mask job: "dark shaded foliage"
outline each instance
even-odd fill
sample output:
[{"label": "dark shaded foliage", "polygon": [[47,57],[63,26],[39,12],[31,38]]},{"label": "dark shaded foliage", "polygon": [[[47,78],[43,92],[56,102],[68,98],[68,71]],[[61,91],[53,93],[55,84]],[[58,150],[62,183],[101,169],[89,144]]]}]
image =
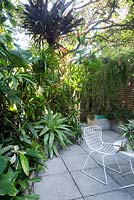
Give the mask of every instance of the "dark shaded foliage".
[{"label": "dark shaded foliage", "polygon": [[45,1],[41,0],[29,0],[29,4],[25,4],[24,7],[24,13],[23,20],[24,18],[23,26],[28,32],[29,34],[33,35],[33,38],[36,44],[40,45],[39,46],[45,42],[45,40],[47,41],[49,45],[56,47],[59,47],[58,42],[62,35],[63,36],[70,32],[73,32],[76,28],[78,26],[82,24],[82,18],[76,20],[72,13],[72,9],[69,9],[69,7],[73,2],[72,0],[66,3],[66,0],[57,0],[52,6],[50,10],[49,11],[48,1],[46,0]]}]

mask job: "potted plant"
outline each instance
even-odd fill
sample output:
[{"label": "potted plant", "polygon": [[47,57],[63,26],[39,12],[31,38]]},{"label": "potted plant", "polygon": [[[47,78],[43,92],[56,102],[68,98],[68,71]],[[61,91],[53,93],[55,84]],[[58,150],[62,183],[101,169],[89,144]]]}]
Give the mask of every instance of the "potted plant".
[{"label": "potted plant", "polygon": [[105,115],[101,114],[94,114],[90,113],[87,117],[87,124],[91,126],[94,125],[98,125],[103,129],[101,130],[105,130],[110,129],[110,123],[108,119],[107,119]]},{"label": "potted plant", "polygon": [[127,108],[120,105],[113,105],[112,107],[112,104],[110,110],[109,108],[106,115],[109,120],[110,120],[110,124],[111,128],[112,129],[120,133],[121,131],[121,125],[127,122],[128,119],[132,119],[133,117],[133,113]]}]

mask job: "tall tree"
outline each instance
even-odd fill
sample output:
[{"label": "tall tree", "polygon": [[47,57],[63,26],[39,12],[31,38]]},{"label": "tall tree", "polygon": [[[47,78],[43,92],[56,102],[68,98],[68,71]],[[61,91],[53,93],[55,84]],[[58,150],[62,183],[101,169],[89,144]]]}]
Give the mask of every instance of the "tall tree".
[{"label": "tall tree", "polygon": [[[90,0],[83,4],[77,6],[77,4],[74,5],[74,11],[80,12],[85,21],[85,24],[83,29],[80,35],[79,42],[84,49],[87,43],[88,49],[96,51],[100,50],[109,45],[112,46],[116,46],[123,45],[127,43],[132,43],[133,39],[134,27],[134,1],[132,0],[129,1],[125,0]],[[89,51],[86,51],[87,55],[89,54]]]}]

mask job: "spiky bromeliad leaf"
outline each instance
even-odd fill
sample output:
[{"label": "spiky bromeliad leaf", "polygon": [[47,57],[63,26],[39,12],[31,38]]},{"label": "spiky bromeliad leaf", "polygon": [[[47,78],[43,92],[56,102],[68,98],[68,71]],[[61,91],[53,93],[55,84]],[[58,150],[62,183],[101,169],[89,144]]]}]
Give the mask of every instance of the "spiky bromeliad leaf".
[{"label": "spiky bromeliad leaf", "polygon": [[47,40],[48,44],[54,47],[58,47],[58,40],[59,40],[61,36],[68,34],[69,32],[73,32],[76,28],[78,26],[82,24],[82,18],[76,20],[72,13],[72,8],[70,11],[69,6],[72,4],[73,0],[70,1],[66,3],[66,0],[57,0],[53,5],[51,9],[48,9],[48,0],[28,0],[30,4],[25,4],[24,7],[24,13],[23,20],[24,18],[23,26],[28,32],[28,33],[32,35],[34,40],[36,44],[41,45]]}]

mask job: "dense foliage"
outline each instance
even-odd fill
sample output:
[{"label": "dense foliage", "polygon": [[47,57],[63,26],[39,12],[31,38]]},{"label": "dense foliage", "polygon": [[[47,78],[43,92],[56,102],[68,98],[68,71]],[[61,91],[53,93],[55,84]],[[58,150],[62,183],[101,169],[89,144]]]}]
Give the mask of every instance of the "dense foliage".
[{"label": "dense foliage", "polygon": [[134,150],[134,120],[130,120],[125,124],[120,126],[122,133],[125,139],[126,137],[127,140],[124,147],[126,151],[127,150]]},{"label": "dense foliage", "polygon": [[128,109],[127,105],[120,99],[120,96],[122,92],[122,89],[126,87],[129,83],[129,85],[133,84],[134,79],[133,78],[134,71],[133,60],[133,50],[131,53],[131,51],[124,54],[117,55],[111,58],[112,57],[106,57],[100,56],[100,58],[94,57],[94,58],[86,59],[83,61],[84,69],[90,73],[88,75],[86,71],[86,73],[87,81],[85,86],[85,90],[83,90],[83,94],[81,99],[84,104],[85,104],[85,108],[84,108],[88,115],[92,118],[94,114],[104,114],[110,119],[114,119],[117,121],[125,121],[134,117],[134,114],[132,110]]},{"label": "dense foliage", "polygon": [[[35,180],[30,178],[31,172],[40,170],[44,164],[45,156],[45,152],[41,145],[38,143],[36,135],[33,128],[32,122],[28,121],[31,119],[27,119],[26,106],[26,98],[28,98],[31,96],[31,91],[34,90],[36,83],[33,79],[32,75],[29,73],[29,69],[25,69],[27,65],[23,58],[18,51],[8,49],[3,42],[0,57],[1,57],[0,64],[1,65],[0,72],[0,86],[1,84],[0,93],[1,98],[0,103],[0,153],[1,157],[0,162],[1,167],[0,184],[0,194],[2,197],[2,199],[12,199],[13,196],[22,196],[24,191],[29,187],[29,181],[34,182]],[[24,93],[29,91],[28,97]],[[24,95],[26,96],[24,100]],[[33,198],[37,197],[35,195]]]},{"label": "dense foliage", "polygon": [[[48,156],[52,158],[54,154],[58,156],[58,148],[63,148],[75,141],[80,135],[78,116],[79,113],[76,109],[78,102],[77,96],[79,95],[79,91],[75,96],[75,90],[77,90],[77,84],[74,88],[72,83],[69,83],[69,77],[74,76],[75,75],[70,73],[70,69],[67,65],[65,60],[59,62],[59,57],[51,46],[47,49],[37,50],[39,49],[24,50],[20,48],[16,48],[13,42],[12,33],[15,24],[5,23],[9,20],[13,23],[13,15],[18,8],[11,3],[11,1],[3,1],[1,9],[1,16],[3,16],[3,21],[1,21],[0,52],[0,123],[0,164],[1,168],[0,173],[0,195],[3,199],[15,199],[19,198],[24,199],[39,199],[38,195],[33,195],[30,186],[32,182],[39,181],[37,178],[32,178],[33,171],[35,174],[44,166],[44,162]],[[65,73],[70,74],[68,78],[64,80]],[[11,31],[9,31],[9,27],[12,27]],[[24,192],[28,189],[28,194]],[[69,16],[72,16],[70,12]],[[71,32],[71,27],[69,29]]]}]

